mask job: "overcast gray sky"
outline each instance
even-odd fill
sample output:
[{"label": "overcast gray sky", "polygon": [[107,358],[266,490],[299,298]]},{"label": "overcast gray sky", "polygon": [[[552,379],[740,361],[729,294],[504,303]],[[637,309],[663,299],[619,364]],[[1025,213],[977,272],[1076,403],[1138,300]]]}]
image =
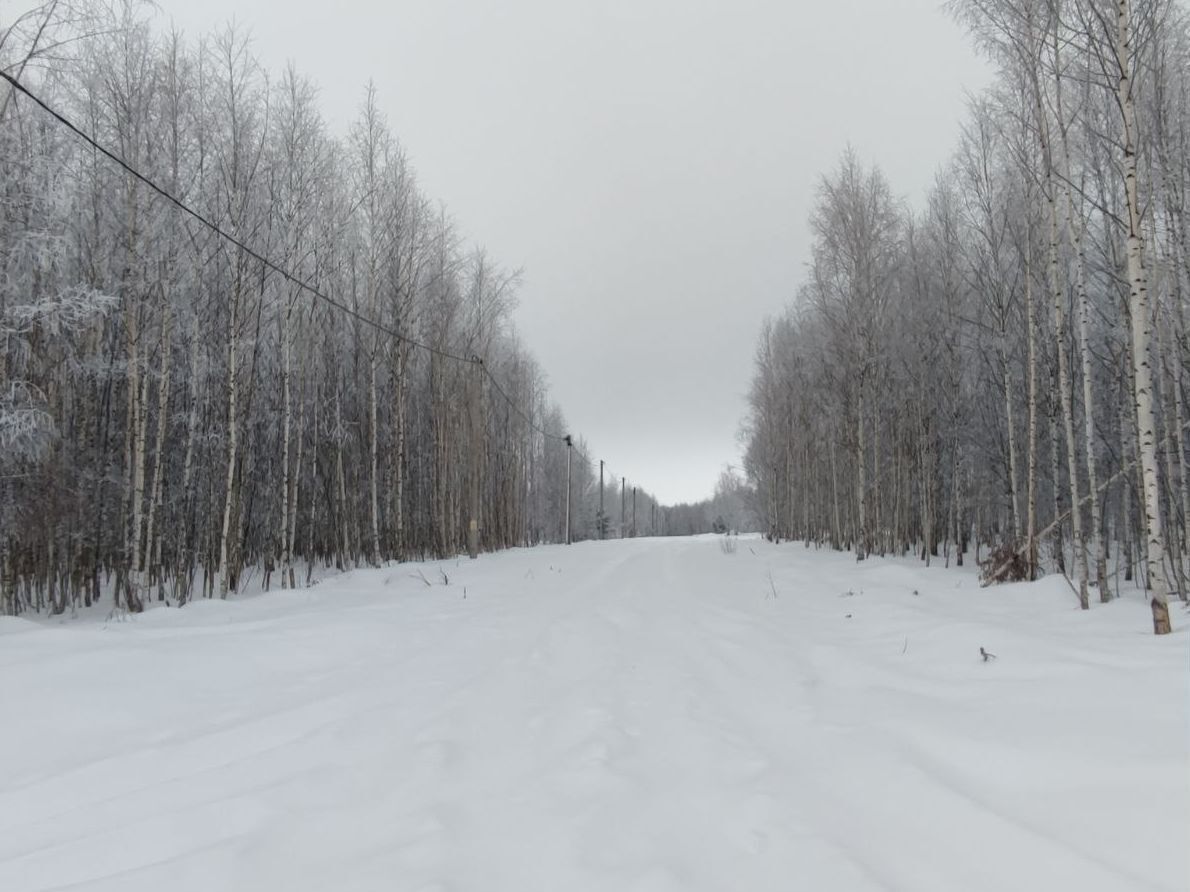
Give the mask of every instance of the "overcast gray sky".
[{"label": "overcast gray sky", "polygon": [[808,217],[817,181],[850,142],[865,160],[881,164],[897,192],[917,203],[955,143],[966,90],[980,89],[989,73],[936,0],[583,0],[336,0],[160,0],[165,15],[193,35],[235,20],[251,30],[259,58],[275,73],[289,58],[321,85],[324,114],[341,135],[358,108],[369,77],[429,196],[445,203],[470,241],[485,246],[495,261],[526,270],[516,323],[543,367],[575,433],[587,438],[595,455],[669,503],[708,496],[724,463],[739,463],[739,437],[758,327],[792,297],[808,257]]}]

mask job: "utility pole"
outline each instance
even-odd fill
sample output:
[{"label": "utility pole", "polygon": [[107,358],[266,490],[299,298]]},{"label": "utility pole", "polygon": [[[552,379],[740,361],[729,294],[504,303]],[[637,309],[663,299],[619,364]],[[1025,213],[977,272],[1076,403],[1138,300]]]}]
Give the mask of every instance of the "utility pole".
[{"label": "utility pole", "polygon": [[482,371],[482,360],[477,356],[473,358],[474,374],[470,404],[470,437],[471,443],[470,516],[468,530],[468,552],[470,559],[477,559],[479,551],[480,479],[482,463],[481,421]]},{"label": "utility pole", "polygon": [[571,545],[571,467],[573,444],[571,435],[566,435],[564,439],[567,446],[567,473],[565,507],[565,544]]},{"label": "utility pole", "polygon": [[625,538],[626,520],[625,506],[626,484],[626,478],[621,477],[621,513],[620,538]]},{"label": "utility pole", "polygon": [[606,520],[604,510],[604,460],[600,460],[600,502],[598,522],[599,528],[599,537],[602,541],[605,537]]},{"label": "utility pole", "polygon": [[632,536],[634,539],[637,535],[637,514],[636,505],[637,487],[634,485],[632,499]]}]

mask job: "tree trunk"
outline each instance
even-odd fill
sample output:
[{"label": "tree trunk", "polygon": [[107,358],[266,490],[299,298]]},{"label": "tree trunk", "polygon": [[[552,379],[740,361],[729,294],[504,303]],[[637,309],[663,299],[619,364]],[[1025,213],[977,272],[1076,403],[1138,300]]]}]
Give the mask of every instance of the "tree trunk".
[{"label": "tree trunk", "polygon": [[1027,434],[1027,501],[1026,516],[1027,578],[1031,581],[1037,578],[1038,569],[1037,516],[1037,413],[1038,407],[1036,341],[1036,318],[1034,308],[1032,269],[1032,231],[1031,226],[1026,237],[1024,268],[1025,308],[1026,318],[1028,411]]},{"label": "tree trunk", "polygon": [[377,385],[377,365],[374,356],[369,358],[369,387],[368,391],[369,411],[369,450],[370,474],[370,565],[379,566],[381,558],[380,547],[379,488],[379,441]]},{"label": "tree trunk", "polygon": [[[146,544],[152,572],[159,572],[159,564],[156,558],[160,552],[160,545],[155,543],[155,524],[161,508],[163,475],[166,456],[164,447],[167,427],[172,365],[171,358],[173,317],[169,306],[167,302],[163,306],[163,316],[161,340],[162,373],[159,387],[154,452],[156,457],[146,527]],[[164,598],[164,589],[159,587],[159,600]]]},{"label": "tree trunk", "polygon": [[867,493],[865,428],[864,373],[860,372],[857,393],[856,439],[856,489],[858,513],[858,526],[855,544],[857,560],[863,561],[868,556],[867,539]]},{"label": "tree trunk", "polygon": [[1018,467],[1015,414],[1012,396],[1014,388],[1011,373],[1010,359],[1006,343],[1006,333],[1002,332],[1000,338],[1000,355],[1004,381],[1003,396],[1006,422],[1008,455],[1008,477],[1010,504],[1012,537],[1014,543],[1019,541],[1021,533],[1018,475]]},{"label": "tree trunk", "polygon": [[1132,84],[1131,0],[1119,0],[1115,51],[1120,74],[1117,91],[1122,120],[1124,186],[1127,214],[1126,266],[1129,284],[1129,302],[1135,387],[1134,394],[1137,418],[1147,533],[1147,566],[1151,597],[1150,601],[1155,634],[1167,634],[1172,631],[1164,570],[1165,547],[1160,508],[1160,489],[1158,477],[1157,434],[1153,402],[1153,383],[1150,353],[1151,327],[1147,281],[1144,259],[1143,224],[1139,193],[1137,162],[1137,133]]},{"label": "tree trunk", "polygon": [[237,267],[229,316],[227,358],[228,365],[227,422],[227,453],[219,550],[217,586],[219,597],[225,599],[229,591],[231,571],[231,546],[233,507],[235,499],[236,472],[238,465],[238,332],[242,293],[242,257],[237,257]]},{"label": "tree trunk", "polygon": [[1065,291],[1058,273],[1059,250],[1057,204],[1053,191],[1054,184],[1052,176],[1047,196],[1050,220],[1049,267],[1059,378],[1058,385],[1065,438],[1069,488],[1070,492],[1072,536],[1076,569],[1078,576],[1078,597],[1081,609],[1089,609],[1088,574],[1087,558],[1083,532],[1081,502],[1079,496],[1079,477],[1066,337]]}]

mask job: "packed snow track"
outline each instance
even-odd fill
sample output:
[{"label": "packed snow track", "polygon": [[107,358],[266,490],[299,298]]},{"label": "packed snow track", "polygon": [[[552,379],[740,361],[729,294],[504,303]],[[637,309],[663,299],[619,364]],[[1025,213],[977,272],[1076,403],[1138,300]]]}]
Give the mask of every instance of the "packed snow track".
[{"label": "packed snow track", "polygon": [[746,538],[729,554],[714,537],[579,544],[348,573],[304,590],[152,610],[131,620],[0,620],[0,891],[375,890],[675,892],[682,890],[895,890],[935,892],[1183,890],[1187,888],[1187,617],[1177,611],[1174,636],[1154,638],[1141,595],[1082,613],[1062,579],[982,590],[970,571],[875,560]]}]

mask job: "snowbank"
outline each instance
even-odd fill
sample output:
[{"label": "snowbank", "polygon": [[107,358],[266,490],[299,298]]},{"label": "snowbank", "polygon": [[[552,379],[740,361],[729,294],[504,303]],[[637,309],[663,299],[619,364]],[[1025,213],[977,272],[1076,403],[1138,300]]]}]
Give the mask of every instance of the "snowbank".
[{"label": "snowbank", "polygon": [[0,621],[0,890],[484,890],[939,890],[1184,890],[1188,879],[1184,839],[1190,824],[1186,615],[1177,611],[1175,635],[1155,639],[1141,596],[1082,612],[1062,579],[982,590],[971,573],[892,561],[855,562],[848,556],[747,539],[730,555],[709,537],[582,544],[351,573],[296,592],[150,612],[122,623]]}]

